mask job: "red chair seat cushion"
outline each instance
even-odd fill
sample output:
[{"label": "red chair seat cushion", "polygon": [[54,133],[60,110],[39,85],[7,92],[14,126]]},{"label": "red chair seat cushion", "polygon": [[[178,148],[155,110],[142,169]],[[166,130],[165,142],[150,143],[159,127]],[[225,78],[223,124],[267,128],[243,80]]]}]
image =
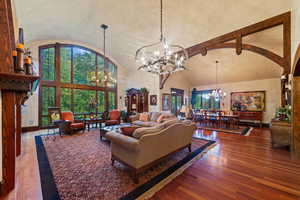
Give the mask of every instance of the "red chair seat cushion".
[{"label": "red chair seat cushion", "polygon": [[79,129],[84,128],[84,123],[73,123],[70,125],[72,129]]},{"label": "red chair seat cushion", "polygon": [[109,120],[105,122],[105,125],[108,126],[112,125],[116,125],[120,124],[119,120]]}]

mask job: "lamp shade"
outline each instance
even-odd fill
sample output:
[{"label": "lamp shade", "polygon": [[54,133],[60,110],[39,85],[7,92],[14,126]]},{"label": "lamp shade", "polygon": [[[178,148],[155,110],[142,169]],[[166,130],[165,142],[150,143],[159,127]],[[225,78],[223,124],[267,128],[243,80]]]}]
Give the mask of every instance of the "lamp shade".
[{"label": "lamp shade", "polygon": [[180,110],[181,113],[185,113],[189,111],[188,107],[186,105],[182,105],[181,109]]}]

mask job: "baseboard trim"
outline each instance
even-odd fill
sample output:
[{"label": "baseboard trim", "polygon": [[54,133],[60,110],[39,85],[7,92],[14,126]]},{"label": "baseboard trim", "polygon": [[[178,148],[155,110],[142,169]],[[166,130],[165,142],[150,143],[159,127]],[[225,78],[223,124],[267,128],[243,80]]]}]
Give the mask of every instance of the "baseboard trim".
[{"label": "baseboard trim", "polygon": [[22,133],[30,132],[40,130],[40,127],[38,126],[31,126],[29,127],[22,127]]},{"label": "baseboard trim", "polygon": [[[250,122],[239,122],[240,125],[243,125],[255,127],[260,127],[260,123]],[[271,127],[270,126],[270,124],[268,123],[262,123],[262,127],[267,128]]]}]

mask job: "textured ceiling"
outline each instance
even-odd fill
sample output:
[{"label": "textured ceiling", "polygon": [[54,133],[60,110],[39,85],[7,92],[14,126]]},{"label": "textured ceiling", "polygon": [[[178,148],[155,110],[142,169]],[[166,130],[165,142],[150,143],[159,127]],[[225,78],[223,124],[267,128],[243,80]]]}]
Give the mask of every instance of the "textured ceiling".
[{"label": "textured ceiling", "polygon": [[[107,53],[115,60],[129,70],[135,70],[137,66],[134,61],[135,49],[159,39],[159,0],[50,0],[14,0],[19,24],[25,31],[25,42],[44,40],[65,40],[83,43],[96,48],[102,48],[102,33],[99,26],[104,23],[110,26],[107,32]],[[290,10],[290,0],[244,0],[240,1],[234,0],[164,0],[164,33],[169,42],[174,42],[183,46],[188,47],[207,40]],[[188,76],[191,84],[209,84],[214,78],[214,74],[211,73],[214,68],[213,60],[217,59],[221,61],[222,69],[222,82],[258,79],[276,77],[280,76],[280,68],[263,57],[244,51],[241,56],[236,56],[233,50],[226,49],[222,50],[209,51],[207,57],[195,56],[188,63],[190,70],[181,74]],[[282,43],[281,26],[265,33],[259,33],[243,40],[251,44],[255,44],[282,53],[281,47]]]}]

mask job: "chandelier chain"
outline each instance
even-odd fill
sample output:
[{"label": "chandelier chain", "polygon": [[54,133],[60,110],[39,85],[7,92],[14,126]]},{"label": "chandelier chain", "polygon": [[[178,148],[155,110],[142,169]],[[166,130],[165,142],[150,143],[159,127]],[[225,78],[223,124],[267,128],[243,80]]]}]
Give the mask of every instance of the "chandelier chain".
[{"label": "chandelier chain", "polygon": [[163,27],[162,23],[163,25],[163,18],[162,20],[163,16],[163,0],[160,0],[160,38],[162,42],[163,38],[163,32],[162,27],[163,29],[162,25]]}]

